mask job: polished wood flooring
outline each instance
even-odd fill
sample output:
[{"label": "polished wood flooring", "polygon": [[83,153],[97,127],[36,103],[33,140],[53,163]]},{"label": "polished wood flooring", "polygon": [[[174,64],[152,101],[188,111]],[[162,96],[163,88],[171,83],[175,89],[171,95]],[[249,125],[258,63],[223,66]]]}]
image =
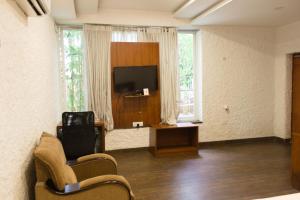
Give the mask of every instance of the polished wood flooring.
[{"label": "polished wood flooring", "polygon": [[183,155],[155,158],[146,150],[123,150],[110,152],[118,161],[119,174],[124,175],[129,181],[138,200],[243,200],[268,197],[298,192],[291,187],[290,180],[290,145],[269,141],[263,142],[258,142],[238,144],[225,144],[200,148],[199,152],[199,156]]}]

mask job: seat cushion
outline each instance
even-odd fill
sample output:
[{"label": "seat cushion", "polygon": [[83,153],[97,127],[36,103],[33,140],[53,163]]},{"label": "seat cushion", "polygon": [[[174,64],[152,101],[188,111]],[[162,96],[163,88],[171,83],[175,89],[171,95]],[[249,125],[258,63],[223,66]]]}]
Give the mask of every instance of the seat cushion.
[{"label": "seat cushion", "polygon": [[76,176],[71,167],[69,167],[66,163],[66,159],[60,142],[54,137],[42,137],[40,141],[40,143],[36,148],[34,152],[35,159],[36,159],[45,166],[45,169],[47,169],[50,175],[53,182],[59,191],[60,190],[64,190],[65,185],[68,184],[72,184],[77,183],[77,180]]}]

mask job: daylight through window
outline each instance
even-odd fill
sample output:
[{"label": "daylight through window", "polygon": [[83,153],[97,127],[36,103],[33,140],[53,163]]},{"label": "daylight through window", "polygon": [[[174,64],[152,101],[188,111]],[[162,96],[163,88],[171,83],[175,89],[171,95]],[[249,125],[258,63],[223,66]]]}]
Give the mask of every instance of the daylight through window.
[{"label": "daylight through window", "polygon": [[178,42],[179,64],[179,96],[179,121],[188,121],[199,120],[199,116],[198,109],[199,104],[195,103],[198,101],[198,94],[196,94],[198,81],[195,80],[197,76],[195,68],[196,68],[196,62],[195,53],[196,49],[195,40],[195,32],[178,32]]},{"label": "daylight through window", "polygon": [[82,111],[85,107],[84,89],[83,57],[82,30],[70,29],[71,30],[63,30],[63,50],[64,70],[64,74],[66,98],[66,105],[68,111]]}]

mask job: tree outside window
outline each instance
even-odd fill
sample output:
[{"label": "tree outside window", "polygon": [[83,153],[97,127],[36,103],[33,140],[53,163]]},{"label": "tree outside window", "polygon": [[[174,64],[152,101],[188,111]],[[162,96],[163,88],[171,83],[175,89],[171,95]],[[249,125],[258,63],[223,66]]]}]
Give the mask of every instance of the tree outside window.
[{"label": "tree outside window", "polygon": [[83,75],[83,58],[82,35],[82,30],[75,30],[63,30],[64,65],[64,71],[66,90],[66,103],[68,111],[80,111],[84,110],[85,101],[84,96],[83,86],[84,82]]},{"label": "tree outside window", "polygon": [[195,96],[194,91],[194,47],[194,32],[179,32],[178,37],[178,41],[179,63],[179,85],[180,93],[179,91],[180,96],[179,109],[180,114],[179,115],[179,120],[193,120],[195,116],[194,107]]}]

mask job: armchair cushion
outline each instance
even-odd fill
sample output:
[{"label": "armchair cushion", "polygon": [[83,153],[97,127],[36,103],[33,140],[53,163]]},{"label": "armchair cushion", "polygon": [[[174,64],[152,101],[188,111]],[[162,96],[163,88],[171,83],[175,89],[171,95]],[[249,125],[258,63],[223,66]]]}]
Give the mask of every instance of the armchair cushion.
[{"label": "armchair cushion", "polygon": [[76,160],[69,163],[76,175],[78,181],[84,180],[93,177],[102,175],[113,174],[117,174],[117,163],[115,159],[111,156],[106,154],[98,153],[97,154],[93,154],[85,156],[80,157]]},{"label": "armchair cushion", "polygon": [[39,163],[45,167],[46,170],[47,168],[49,175],[50,173],[51,178],[58,190],[64,190],[65,185],[68,184],[72,184],[77,183],[77,179],[71,167],[66,164],[66,159],[64,155],[63,150],[60,143],[56,138],[48,137],[42,137],[40,141],[40,143],[36,148],[34,152],[35,157]]}]

